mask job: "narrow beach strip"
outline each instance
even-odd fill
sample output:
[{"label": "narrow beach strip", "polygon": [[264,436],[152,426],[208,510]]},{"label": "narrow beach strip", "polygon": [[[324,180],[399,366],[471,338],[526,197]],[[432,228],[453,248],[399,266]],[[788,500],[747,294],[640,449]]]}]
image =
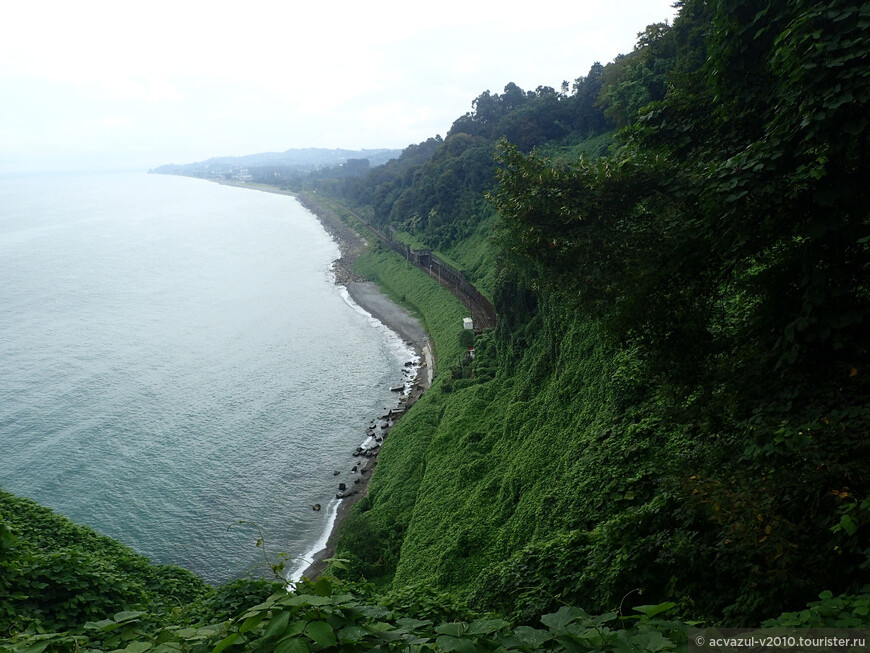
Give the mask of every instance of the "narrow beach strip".
[{"label": "narrow beach strip", "polygon": [[327,516],[327,521],[324,530],[318,539],[312,545],[307,552],[295,560],[296,566],[293,571],[287,575],[287,579],[290,584],[294,584],[301,580],[306,571],[317,561],[317,555],[325,550],[329,539],[333,532],[337,517],[341,499],[333,498],[329,503],[326,510]]}]

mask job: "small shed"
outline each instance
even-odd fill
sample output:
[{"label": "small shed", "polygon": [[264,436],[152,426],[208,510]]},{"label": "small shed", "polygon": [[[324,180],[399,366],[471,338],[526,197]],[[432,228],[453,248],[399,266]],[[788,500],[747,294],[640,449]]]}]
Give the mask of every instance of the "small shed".
[{"label": "small shed", "polygon": [[465,317],[467,318],[463,318],[463,328],[467,330],[473,330],[474,326],[473,319],[470,317]]}]

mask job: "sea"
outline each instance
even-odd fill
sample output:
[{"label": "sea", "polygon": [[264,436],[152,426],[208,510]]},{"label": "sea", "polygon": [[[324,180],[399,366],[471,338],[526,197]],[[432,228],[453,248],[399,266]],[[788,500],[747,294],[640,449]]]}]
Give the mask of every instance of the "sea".
[{"label": "sea", "polygon": [[340,250],[315,217],[291,197],[182,177],[127,172],[96,174],[57,174],[0,177],[0,488],[31,499],[103,534],[117,539],[157,563],[184,566],[215,585],[246,575],[269,576],[268,561],[284,559],[290,576],[298,578],[313,553],[322,547],[334,521],[338,482],[352,483],[353,452],[366,438],[367,424],[396,403],[389,387],[402,379],[402,366],[414,356],[408,344],[360,308],[333,281],[330,269]]}]

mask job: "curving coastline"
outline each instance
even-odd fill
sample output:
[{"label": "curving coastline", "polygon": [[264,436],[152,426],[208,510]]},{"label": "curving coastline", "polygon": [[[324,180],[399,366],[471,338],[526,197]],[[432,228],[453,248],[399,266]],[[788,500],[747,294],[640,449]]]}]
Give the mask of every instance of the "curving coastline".
[{"label": "curving coastline", "polygon": [[[434,361],[426,332],[417,320],[405,308],[398,305],[388,298],[374,282],[363,280],[353,272],[353,261],[367,246],[367,242],[358,234],[332,214],[320,207],[315,207],[297,197],[298,201],[317,217],[325,229],[338,244],[342,256],[334,262],[333,268],[335,284],[346,288],[349,298],[362,309],[397,334],[409,344],[420,362],[417,371],[399,405],[406,409],[414,403],[431,384],[434,367]],[[298,578],[304,577],[312,579],[320,575],[326,567],[326,560],[333,556],[341,524],[354,504],[366,494],[377,460],[378,451],[374,451],[369,458],[365,473],[360,473],[355,482],[356,493],[341,499],[331,523],[324,547],[314,555],[309,565],[298,573]],[[388,420],[388,426],[381,431],[384,438],[403,413],[398,413]]]},{"label": "curving coastline", "polygon": [[[292,192],[261,184],[255,185],[239,182],[220,181],[222,184],[292,196],[317,218],[339,247],[340,257],[333,262],[332,268],[334,284],[347,290],[346,301],[360,308],[400,337],[413,351],[419,363],[416,375],[407,386],[398,405],[404,409],[412,406],[432,383],[434,370],[434,358],[427,334],[420,323],[403,307],[395,303],[373,282],[363,279],[353,271],[353,262],[368,246],[367,241],[350,227],[326,209]],[[328,515],[326,528],[321,536],[307,553],[299,559],[295,569],[287,577],[292,583],[303,577],[314,579],[326,568],[326,560],[333,556],[341,524],[354,504],[366,495],[373,471],[377,464],[378,449],[365,455],[365,471],[355,475],[353,493],[338,499],[332,499],[325,508]],[[397,412],[385,420],[386,426],[378,426],[378,435],[384,438],[403,412]],[[368,429],[373,430],[374,419]]]}]

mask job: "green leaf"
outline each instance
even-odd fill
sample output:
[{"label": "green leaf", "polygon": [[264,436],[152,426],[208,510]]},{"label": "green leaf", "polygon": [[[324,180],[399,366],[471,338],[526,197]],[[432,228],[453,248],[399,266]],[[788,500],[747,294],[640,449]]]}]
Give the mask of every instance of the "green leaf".
[{"label": "green leaf", "polygon": [[579,608],[568,606],[562,606],[556,613],[546,614],[540,620],[552,631],[557,631],[562,629],[579,617],[587,614]]},{"label": "green leaf", "polygon": [[431,625],[432,624],[431,620],[421,620],[405,617],[396,620],[397,625],[408,631],[412,631],[427,625]]},{"label": "green leaf", "polygon": [[240,633],[231,633],[231,634],[219,642],[212,651],[212,653],[219,653],[225,649],[230,646],[240,637]]},{"label": "green leaf", "polygon": [[50,640],[43,640],[45,641],[38,642],[26,648],[21,650],[21,653],[42,653],[47,647],[51,642]]},{"label": "green leaf", "polygon": [[315,594],[326,597],[327,596],[331,596],[332,592],[332,585],[330,581],[326,577],[322,577],[314,583],[313,588]]},{"label": "green leaf", "polygon": [[579,637],[566,631],[562,631],[562,634],[557,635],[555,638],[558,643],[564,648],[567,653],[579,653],[589,651],[590,649],[588,642],[581,642]]},{"label": "green leaf", "polygon": [[393,626],[391,624],[384,622],[376,622],[369,624],[368,628],[372,632],[380,633],[383,632],[393,630]]},{"label": "green leaf", "polygon": [[317,595],[312,595],[304,594],[302,595],[293,595],[281,600],[277,602],[277,605],[288,606],[302,606],[306,605],[315,606],[321,606],[334,603],[331,598]]},{"label": "green leaf", "polygon": [[532,648],[541,648],[544,642],[550,640],[552,636],[550,632],[526,626],[520,626],[514,629],[514,636],[524,644]]},{"label": "green leaf", "polygon": [[387,630],[378,632],[378,635],[381,640],[385,642],[404,640],[406,636],[406,634],[396,630]]},{"label": "green leaf", "polygon": [[137,642],[132,642],[123,650],[129,653],[144,653],[149,650],[153,648],[153,644],[148,642],[136,641]]},{"label": "green leaf", "polygon": [[435,629],[435,633],[456,637],[461,637],[465,630],[465,624],[458,622],[439,624]]},{"label": "green leaf", "polygon": [[118,613],[114,615],[114,621],[120,624],[122,623],[131,621],[140,617],[147,613],[143,611],[124,611]]},{"label": "green leaf", "polygon": [[245,633],[255,628],[267,616],[267,612],[263,611],[246,619],[242,625],[239,629],[239,633]]},{"label": "green leaf", "polygon": [[470,639],[462,639],[447,635],[442,635],[436,639],[436,645],[444,653],[476,653],[476,646]]},{"label": "green leaf", "polygon": [[677,605],[673,602],[665,602],[659,604],[638,606],[634,607],[634,610],[642,613],[650,618],[670,610]]},{"label": "green leaf", "polygon": [[307,624],[306,620],[297,620],[289,625],[283,632],[284,637],[300,635],[304,630]]},{"label": "green leaf", "polygon": [[839,525],[846,533],[850,536],[854,535],[857,531],[858,527],[857,523],[853,520],[851,516],[847,515],[843,515],[840,520]]},{"label": "green leaf", "polygon": [[648,631],[637,634],[632,638],[632,642],[639,646],[641,650],[653,653],[674,648],[674,643],[667,639],[659,631]]},{"label": "green leaf", "polygon": [[152,653],[173,653],[180,652],[184,650],[181,643],[177,642],[166,642],[159,645],[154,649],[153,649]]},{"label": "green leaf", "polygon": [[332,627],[327,623],[323,621],[315,621],[308,624],[304,633],[320,646],[325,647],[334,646],[336,643],[335,635]]},{"label": "green leaf", "polygon": [[275,637],[283,633],[288,624],[290,616],[290,611],[282,611],[272,617],[263,635],[264,639]]},{"label": "green leaf", "polygon": [[358,626],[348,626],[341,629],[338,633],[338,640],[343,643],[348,642],[360,642],[369,632],[365,628]]},{"label": "green leaf", "polygon": [[359,606],[359,612],[364,615],[372,619],[381,619],[386,618],[389,614],[389,610],[383,606],[369,605]]},{"label": "green leaf", "polygon": [[279,642],[275,649],[275,653],[308,653],[308,645],[304,639],[297,637],[290,637]]},{"label": "green leaf", "polygon": [[482,619],[471,622],[467,629],[466,633],[470,635],[483,635],[493,633],[508,627],[510,624],[506,621],[499,619],[494,619],[486,620]]}]

